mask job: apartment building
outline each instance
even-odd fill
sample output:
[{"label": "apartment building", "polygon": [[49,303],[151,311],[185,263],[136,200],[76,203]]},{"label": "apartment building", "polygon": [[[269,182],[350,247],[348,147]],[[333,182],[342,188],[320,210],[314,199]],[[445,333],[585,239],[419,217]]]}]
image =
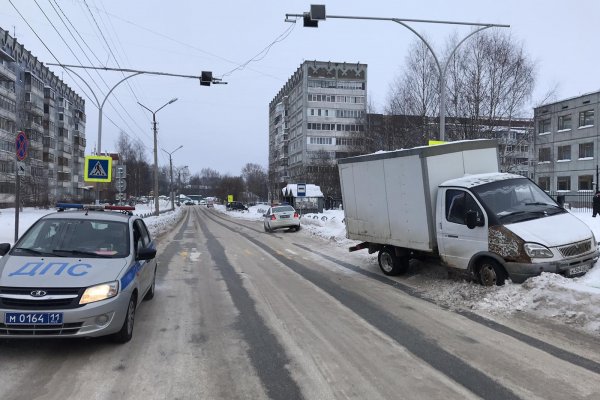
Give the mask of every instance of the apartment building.
[{"label": "apartment building", "polygon": [[534,138],[535,170],[534,174],[536,183],[546,191],[573,194],[579,192],[591,192],[598,187],[598,176],[599,137],[600,131],[594,117],[599,113],[600,92],[595,92],[553,103],[543,105],[534,109],[535,133]]},{"label": "apartment building", "polygon": [[270,181],[275,184],[300,182],[306,179],[308,169],[322,162],[325,156],[331,161],[351,155],[355,133],[364,131],[366,118],[367,64],[338,62],[304,61],[269,104],[269,169]]},{"label": "apartment building", "polygon": [[21,198],[27,204],[45,204],[60,200],[82,199],[84,193],[83,168],[85,145],[85,100],[66,84],[6,31],[0,28],[0,207],[13,206],[15,197],[15,139],[18,131],[24,131],[29,140],[28,154],[25,161],[26,171],[21,177]]}]

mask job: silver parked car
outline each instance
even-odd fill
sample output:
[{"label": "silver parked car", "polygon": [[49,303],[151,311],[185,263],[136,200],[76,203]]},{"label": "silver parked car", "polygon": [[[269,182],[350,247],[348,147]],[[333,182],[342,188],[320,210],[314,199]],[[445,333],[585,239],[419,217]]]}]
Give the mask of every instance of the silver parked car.
[{"label": "silver parked car", "polygon": [[[102,206],[86,206],[71,204],[59,204],[59,211],[44,216],[31,226],[12,248],[8,243],[0,244],[0,304],[0,337],[13,338],[88,337],[112,335],[114,340],[121,343],[129,341],[132,336],[136,309],[143,299],[151,299],[154,295],[157,266],[155,245],[143,220],[129,212],[134,207]],[[81,208],[73,211],[62,211],[67,208]]]},{"label": "silver parked car", "polygon": [[271,232],[277,229],[287,228],[296,231],[300,229],[300,216],[292,206],[288,205],[271,206],[264,215],[264,228],[265,232]]}]

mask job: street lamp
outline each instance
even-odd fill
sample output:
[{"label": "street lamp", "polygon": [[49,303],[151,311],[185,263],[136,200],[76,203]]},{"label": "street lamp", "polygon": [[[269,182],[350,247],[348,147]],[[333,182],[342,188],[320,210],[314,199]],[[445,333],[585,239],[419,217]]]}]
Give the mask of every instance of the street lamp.
[{"label": "street lamp", "polygon": [[[482,30],[493,27],[510,27],[510,25],[504,25],[485,23],[477,23],[450,21],[427,20],[375,17],[345,16],[326,15],[325,9],[325,5],[311,5],[310,12],[306,12],[302,14],[286,14],[285,21],[294,23],[297,21],[291,18],[303,18],[304,27],[318,27],[319,21],[323,21],[328,18],[339,19],[369,20],[386,21],[391,21],[399,24],[407,28],[420,38],[428,48],[432,54],[439,72],[439,94],[440,95],[439,138],[440,142],[445,140],[445,94],[446,86],[445,77],[448,65],[454,54],[460,45],[469,38]],[[419,34],[416,30],[406,24],[407,22],[464,25],[478,27],[459,42],[451,52],[443,66],[440,63],[436,54],[433,49],[423,36]]]},{"label": "street lamp", "polygon": [[163,151],[169,155],[170,169],[170,196],[172,208],[174,211],[174,202],[173,181],[173,169],[172,158],[172,154],[183,147],[183,145],[180,145],[179,147],[174,150],[170,152],[169,152],[164,149],[162,149]]},{"label": "street lamp", "polygon": [[179,99],[173,98],[155,111],[153,111],[139,102],[137,102],[138,104],[153,114],[153,123],[154,145],[154,195],[155,211],[155,215],[158,216],[159,214],[158,174],[158,168],[157,145],[157,131],[156,114],[162,109],[168,105],[173,103]]}]

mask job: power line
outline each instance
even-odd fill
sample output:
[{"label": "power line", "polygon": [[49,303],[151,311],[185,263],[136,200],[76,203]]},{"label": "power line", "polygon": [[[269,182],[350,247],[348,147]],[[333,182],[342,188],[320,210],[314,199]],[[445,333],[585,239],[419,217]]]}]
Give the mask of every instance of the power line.
[{"label": "power line", "polygon": [[[52,51],[46,44],[42,38],[38,34],[29,23],[27,20],[15,5],[13,4],[12,0],[8,0],[11,5],[34,34],[40,42],[57,62],[57,65],[61,66],[63,65]],[[82,86],[78,82],[78,80],[73,77],[71,73],[67,69],[67,73],[74,83],[80,90],[83,93],[89,98],[92,98]],[[111,119],[107,115],[107,119],[116,127],[122,131],[125,131],[120,127]],[[94,104],[95,108],[99,108],[98,105]]]},{"label": "power line", "polygon": [[[58,59],[55,55],[37,33],[21,13],[16,7],[13,3],[12,0],[8,0],[11,5],[23,20],[28,26],[34,34],[46,49],[58,63],[58,65],[62,65]],[[88,98],[92,98],[92,96],[88,95],[86,91],[82,88],[69,72],[67,72],[67,73],[79,88]]]},{"label": "power line", "polygon": [[[104,41],[107,45],[110,53],[115,61],[118,67],[121,68],[121,66],[117,58],[112,50],[112,48],[108,42],[103,32],[100,28],[97,21],[90,8],[86,0],[83,0],[83,1],[89,12],[94,22]],[[125,82],[128,86],[133,95],[137,102],[139,100],[131,87],[128,82]],[[123,72],[123,77],[125,77],[124,73]]]},{"label": "power line", "polygon": [[280,42],[286,39],[291,33],[295,26],[295,24],[293,24],[289,27],[281,34],[262,50],[253,57],[244,63],[233,69],[223,74],[221,78],[231,75],[235,71],[244,69],[249,63],[259,61],[265,58],[270,50],[275,44]]},{"label": "power line", "polygon": [[[183,46],[190,48],[207,55],[226,62],[237,66],[241,66],[242,64],[223,57],[207,51],[164,34],[138,24],[111,13],[104,11],[103,12],[112,17],[134,26],[138,28],[149,32],[173,42],[177,43]],[[261,75],[275,79],[279,81],[281,80],[281,78],[252,68],[248,68],[248,69]],[[247,64],[248,62],[244,63]]]},{"label": "power line", "polygon": [[[48,1],[73,39],[88,61],[93,64],[87,53],[80,44],[71,31],[50,0]],[[64,12],[56,0],[53,1],[57,4],[56,5],[60,10],[60,11],[71,26],[96,60],[100,61],[94,52]],[[136,121],[119,99],[115,95],[115,99],[128,116],[134,123],[141,132],[143,132],[142,128],[138,125]],[[128,125],[124,118],[121,115],[111,101],[109,99],[109,103],[113,109],[124,122]],[[110,91],[110,87],[100,73],[97,70],[96,72],[102,81]],[[145,135],[149,136],[148,134]]]},{"label": "power line", "polygon": [[[56,32],[65,45],[73,55],[77,61],[82,65],[81,61],[66,41],[54,24],[43,9],[42,9],[37,0],[33,0],[42,13],[46,18],[52,27]],[[113,105],[113,108],[130,130],[131,128],[127,122],[119,113]],[[85,71],[95,85],[100,89],[100,87],[88,71]],[[67,30],[72,34],[68,28],[67,26]]]}]

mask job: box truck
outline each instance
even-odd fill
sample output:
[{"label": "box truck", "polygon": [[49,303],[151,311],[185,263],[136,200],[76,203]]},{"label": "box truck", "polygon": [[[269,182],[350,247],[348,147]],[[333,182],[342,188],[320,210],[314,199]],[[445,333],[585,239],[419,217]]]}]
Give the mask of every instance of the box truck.
[{"label": "box truck", "polygon": [[598,246],[593,233],[587,225],[560,206],[545,192],[529,179],[520,175],[499,172],[497,140],[453,141],[442,145],[368,154],[339,160],[339,170],[344,208],[347,237],[361,242],[349,250],[368,249],[369,253],[378,252],[378,264],[385,275],[398,275],[408,270],[410,259],[434,255],[450,268],[465,271],[482,284],[487,286],[503,284],[507,278],[519,283],[530,277],[546,272],[559,273],[569,277],[582,275],[594,265],[599,255]]}]

